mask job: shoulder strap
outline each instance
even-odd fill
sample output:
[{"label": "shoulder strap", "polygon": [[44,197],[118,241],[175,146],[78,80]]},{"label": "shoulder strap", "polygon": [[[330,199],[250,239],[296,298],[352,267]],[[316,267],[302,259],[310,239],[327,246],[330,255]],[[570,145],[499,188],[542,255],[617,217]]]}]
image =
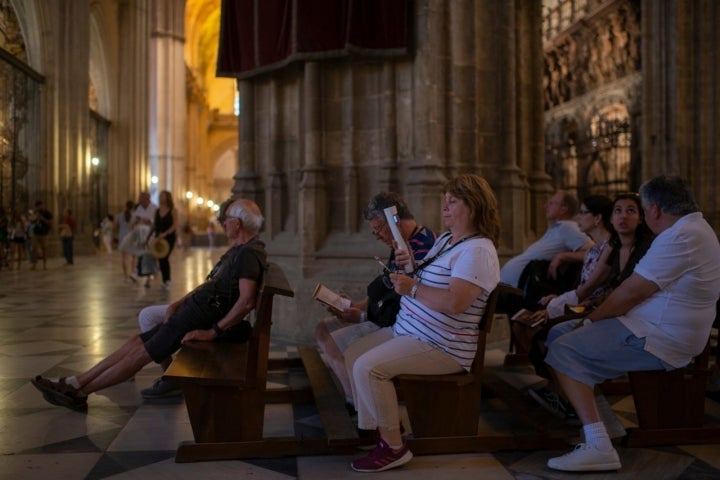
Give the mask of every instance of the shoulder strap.
[{"label": "shoulder strap", "polygon": [[417,265],[415,269],[410,275],[414,275],[433,262],[442,256],[449,252],[458,245],[469,239],[474,238],[480,235],[479,233],[466,237],[462,238],[461,240],[450,246],[450,248],[445,248],[450,241],[451,233],[447,232],[439,237],[437,241],[439,241],[445,237],[447,237],[445,243],[441,249],[432,257],[428,259],[424,259],[421,263]]}]

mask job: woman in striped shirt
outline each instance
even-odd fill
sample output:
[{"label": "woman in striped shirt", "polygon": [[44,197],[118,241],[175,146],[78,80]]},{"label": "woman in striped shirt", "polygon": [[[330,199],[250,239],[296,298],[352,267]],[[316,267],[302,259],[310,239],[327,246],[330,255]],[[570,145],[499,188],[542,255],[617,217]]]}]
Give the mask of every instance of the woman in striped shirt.
[{"label": "woman in striped shirt", "polygon": [[[387,470],[407,463],[413,457],[401,437],[398,402],[392,379],[399,374],[449,374],[469,369],[475,354],[479,323],[489,295],[499,281],[499,263],[495,246],[499,237],[500,221],[496,198],[488,183],[478,175],[464,174],[449,180],[444,186],[443,219],[448,231],[439,238],[423,260],[416,265],[412,275],[390,274],[396,292],[403,295],[395,326],[374,332],[357,344],[352,344],[346,353],[346,360],[353,386],[354,403],[358,411],[358,428],[369,430],[377,429],[380,438],[374,452],[351,463],[353,470],[366,472]],[[396,250],[396,262],[400,265],[413,261],[407,251]]]}]

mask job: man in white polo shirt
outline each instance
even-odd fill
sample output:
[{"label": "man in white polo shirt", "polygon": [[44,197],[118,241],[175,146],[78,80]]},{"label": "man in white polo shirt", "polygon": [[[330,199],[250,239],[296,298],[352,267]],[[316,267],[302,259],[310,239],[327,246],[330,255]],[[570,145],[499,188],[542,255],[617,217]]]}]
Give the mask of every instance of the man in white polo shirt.
[{"label": "man in white polo shirt", "polygon": [[705,348],[716,313],[716,303],[720,294],[720,245],[714,231],[704,219],[692,194],[683,180],[677,177],[662,175],[647,182],[639,189],[646,221],[651,230],[657,235],[648,251],[636,266],[633,273],[595,310],[584,319],[561,323],[551,329],[547,338],[548,353],[545,361],[553,370],[558,381],[582,422],[585,441],[568,454],[548,460],[548,467],[564,471],[586,471],[615,470],[621,468],[619,457],[600,418],[593,388],[607,379],[617,378],[630,371],[671,370],[684,367]]}]

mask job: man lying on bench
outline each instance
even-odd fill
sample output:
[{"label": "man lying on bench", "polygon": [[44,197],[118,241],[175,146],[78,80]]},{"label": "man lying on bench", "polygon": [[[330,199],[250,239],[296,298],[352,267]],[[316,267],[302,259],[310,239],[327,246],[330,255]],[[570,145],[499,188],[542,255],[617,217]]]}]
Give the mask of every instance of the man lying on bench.
[{"label": "man lying on bench", "polygon": [[134,336],[115,352],[87,371],[79,375],[52,381],[38,375],[31,381],[49,403],[80,411],[87,410],[87,395],[127,380],[151,361],[161,363],[178,349],[182,343],[190,341],[212,341],[230,327],[240,324],[246,316],[254,307],[266,262],[265,244],[257,238],[264,219],[258,206],[250,200],[241,199],[234,202],[228,207],[223,227],[229,240],[230,248],[213,268],[206,281],[181,299],[168,307],[165,321],[149,331]]}]

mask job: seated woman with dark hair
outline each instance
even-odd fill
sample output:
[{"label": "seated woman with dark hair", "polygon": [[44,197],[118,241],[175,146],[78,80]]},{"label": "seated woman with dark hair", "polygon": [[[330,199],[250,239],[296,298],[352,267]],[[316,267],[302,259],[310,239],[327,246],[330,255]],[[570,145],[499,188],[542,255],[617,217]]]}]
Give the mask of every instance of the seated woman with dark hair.
[{"label": "seated woman with dark hair", "polygon": [[[612,226],[611,222],[612,200],[604,195],[590,195],[584,199],[575,218],[581,232],[585,233],[593,240],[594,244],[586,253],[580,275],[579,286],[583,286],[588,283],[601,260],[602,255],[610,249],[605,247],[610,243]],[[575,289],[560,295],[548,295],[541,298],[539,303],[544,307],[511,323],[514,340],[518,352],[526,353],[530,348],[531,340],[537,332],[546,327],[542,324],[549,318],[559,317],[564,314],[565,305],[579,303],[575,295]]]},{"label": "seated woman with dark hair", "polygon": [[[636,265],[645,254],[651,245],[654,235],[645,222],[639,194],[634,193],[624,193],[616,196],[612,206],[610,238],[608,242],[609,247],[604,250],[588,280],[575,290],[561,296],[571,304],[582,304],[585,308],[579,316],[584,316],[598,305],[624,280],[631,275]],[[573,317],[555,309],[550,321],[535,333],[531,341],[530,358],[538,374],[549,379],[551,376],[544,361],[546,350],[544,343],[550,328],[556,324]],[[556,415],[574,417],[574,413],[571,407],[555,390],[554,386],[550,385],[539,389],[529,390],[529,394],[544,407]],[[601,398],[600,403],[604,407],[606,403]],[[547,311],[554,309],[550,304]]]}]

